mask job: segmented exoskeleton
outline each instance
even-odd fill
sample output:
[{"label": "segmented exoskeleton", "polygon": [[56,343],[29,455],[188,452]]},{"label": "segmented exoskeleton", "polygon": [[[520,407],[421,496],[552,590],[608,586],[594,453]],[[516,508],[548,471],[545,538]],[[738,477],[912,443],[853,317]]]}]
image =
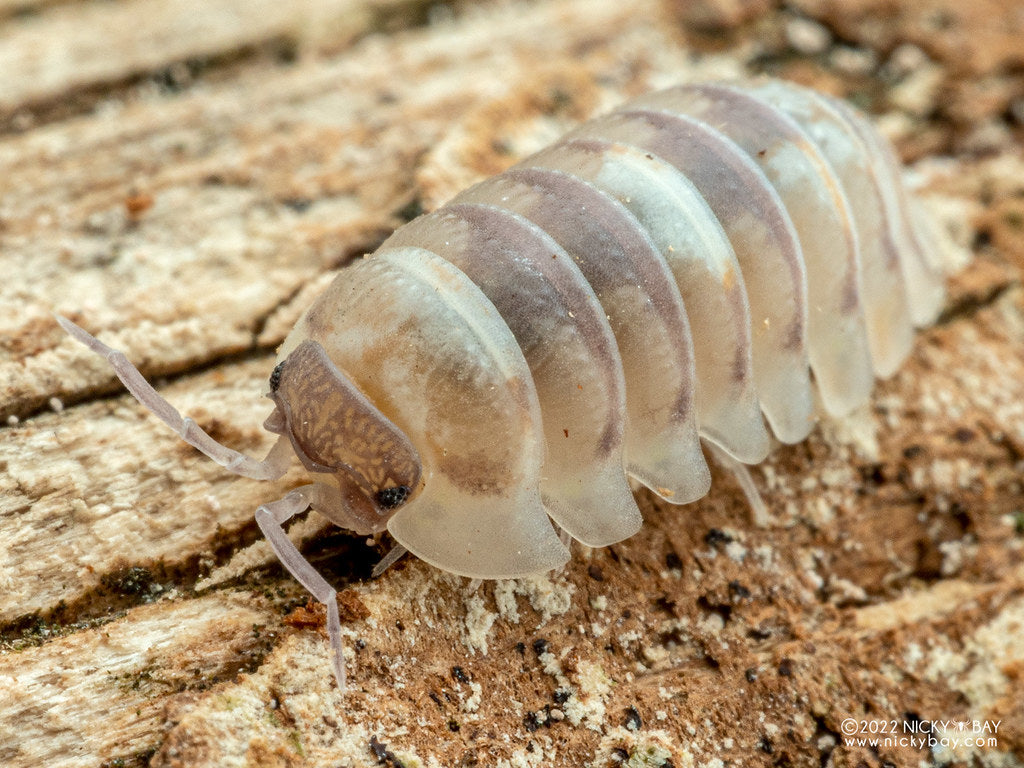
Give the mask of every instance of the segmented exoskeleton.
[{"label": "segmented exoskeleton", "polygon": [[269,386],[275,409],[264,426],[281,437],[265,461],[257,461],[220,445],[163,400],[124,357],[62,318],[68,332],[108,358],[132,393],[197,448],[238,474],[267,479],[280,477],[295,454],[312,475],[312,482],[257,510],[257,520],[283,563],[327,608],[336,675],[344,683],[335,592],[307,563],[281,530],[282,522],[310,507],[360,535],[389,530],[399,548],[453,573],[482,578],[514,577],[554,569],[569,559],[565,536],[599,547],[630,537],[643,523],[628,482],[630,476],[670,503],[687,503],[705,496],[711,483],[702,443],[738,471],[767,457],[771,433],[784,444],[802,441],[814,425],[817,403],[832,416],[846,414],[868,399],[875,376],[892,375],[911,347],[913,328],[933,321],[944,295],[936,235],[907,193],[891,149],[862,116],[840,102],[785,82],[762,80],[741,84],[693,84],[654,93],[583,125],[558,142],[399,229],[372,256],[345,267],[284,341]]}]

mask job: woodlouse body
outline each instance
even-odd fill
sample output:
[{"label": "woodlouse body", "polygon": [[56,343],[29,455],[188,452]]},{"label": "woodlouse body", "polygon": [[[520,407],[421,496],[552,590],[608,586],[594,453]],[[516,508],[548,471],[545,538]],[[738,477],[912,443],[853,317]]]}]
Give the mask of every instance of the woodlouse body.
[{"label": "woodlouse body", "polygon": [[769,431],[786,444],[803,440],[814,424],[815,389],[826,412],[843,415],[867,400],[874,377],[891,375],[911,348],[913,326],[933,321],[944,293],[933,234],[905,191],[891,149],[861,116],[843,104],[793,85],[766,80],[743,85],[691,84],[649,95],[580,127],[559,142],[399,229],[371,257],[346,268],[305,314],[282,346],[270,387],[275,410],[265,426],[282,437],[266,460],[258,463],[216,443],[162,400],[124,359],[64,320],[65,328],[110,359],[131,391],[193,444],[235,472],[265,478],[282,475],[293,451],[313,474],[314,482],[257,511],[257,519],[284,563],[328,608],[332,643],[340,648],[334,592],[308,565],[281,532],[281,522],[311,506],[339,525],[365,534],[388,529],[401,546],[438,567],[467,576],[496,579],[555,569],[569,558],[554,525],[589,546],[609,545],[633,535],[643,523],[626,478],[630,475],[673,504],[705,496],[711,482],[700,441],[744,464],[759,463],[769,452]]}]

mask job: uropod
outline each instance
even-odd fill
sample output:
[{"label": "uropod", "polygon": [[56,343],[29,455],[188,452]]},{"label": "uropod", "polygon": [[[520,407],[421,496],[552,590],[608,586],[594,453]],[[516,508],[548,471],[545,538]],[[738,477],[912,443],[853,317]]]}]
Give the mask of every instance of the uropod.
[{"label": "uropod", "polygon": [[274,410],[263,426],[280,437],[262,462],[220,444],[161,397],[125,357],[64,318],[57,319],[71,335],[108,359],[128,391],[192,445],[233,473],[257,479],[279,479],[297,456],[311,481],[256,510],[256,520],[285,568],[326,606],[333,667],[341,688],[345,680],[336,592],[308,563],[283,532],[282,523],[310,508],[361,536],[387,530],[398,543],[381,566],[408,551],[442,569],[473,578],[520,577],[556,568],[568,561],[571,538],[595,548],[635,535],[643,522],[628,481],[631,477],[671,504],[703,498],[711,486],[704,448],[736,472],[756,508],[759,501],[744,467],[766,459],[773,435],[784,444],[805,440],[820,410],[839,417],[867,402],[875,377],[891,376],[911,349],[914,327],[932,323],[942,304],[941,237],[906,190],[892,149],[863,116],[839,101],[784,81],[686,84],[644,96],[579,127],[554,144],[398,229],[375,253],[344,268],[287,335],[268,383]]}]

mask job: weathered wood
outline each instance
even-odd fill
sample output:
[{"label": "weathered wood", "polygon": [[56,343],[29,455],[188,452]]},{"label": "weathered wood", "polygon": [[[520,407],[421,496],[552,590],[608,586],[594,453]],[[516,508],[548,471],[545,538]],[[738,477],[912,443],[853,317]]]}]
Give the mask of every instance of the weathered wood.
[{"label": "weathered wood", "polygon": [[230,674],[262,656],[265,643],[254,628],[275,623],[276,617],[252,595],[225,591],[214,597],[164,602],[135,609],[125,619],[52,640],[44,646],[7,654],[0,659],[0,758],[4,765],[43,765],[96,766],[98,757],[128,756],[154,745],[153,735],[161,730],[167,702],[193,698],[208,678]]},{"label": "weathered wood", "polygon": [[[906,369],[880,387],[871,407],[844,423],[824,422],[807,443],[778,451],[755,475],[771,511],[770,527],[755,530],[733,481],[717,473],[708,499],[677,509],[638,495],[648,522],[640,536],[604,551],[581,552],[560,575],[475,586],[418,562],[404,562],[376,581],[365,578],[379,551],[349,537],[319,537],[315,515],[291,530],[331,581],[342,588],[351,689],[341,698],[330,676],[318,612],[302,611],[303,591],[277,569],[251,521],[254,508],[300,482],[299,470],[268,484],[233,478],[180,442],[123,394],[103,363],[64,337],[48,314],[57,309],[124,350],[151,376],[176,375],[160,391],[225,442],[255,455],[266,450],[264,389],[274,346],[343,261],[368,249],[417,207],[431,208],[466,184],[503,167],[594,111],[643,89],[699,74],[735,74],[763,51],[741,35],[737,46],[715,55],[694,55],[658,4],[584,0],[480,6],[415,30],[358,39],[376,23],[339,10],[403,5],[331,1],[275,7],[232,26],[207,21],[190,36],[160,33],[162,13],[184,18],[190,5],[131,3],[32,4],[36,14],[0,25],[0,102],[18,107],[92,88],[107,96],[104,108],[0,136],[0,417],[14,416],[0,436],[0,762],[7,766],[208,765],[610,765],[623,756],[679,766],[722,760],[904,764],[947,755],[942,750],[836,746],[843,719],[1003,720],[996,745],[951,753],[958,761],[1024,759],[1024,700],[1015,680],[1021,665],[1024,414],[1024,291],[1012,260],[1010,216],[986,213],[980,225],[995,243],[954,281],[944,321],[921,335]],[[969,242],[982,199],[1009,206],[1021,189],[1024,166],[1017,149],[988,161],[961,160],[947,173],[921,168]],[[253,56],[205,81],[146,95],[124,89],[125,80],[196,56],[217,57],[277,35],[296,46],[294,63]],[[52,77],[33,84],[26,47],[30,30],[48,29],[44,49],[73,51]],[[74,48],[74,40],[94,40],[99,23],[119,29],[108,49]],[[236,5],[223,0],[194,17],[208,20]],[[333,13],[345,16],[341,33],[319,22]],[[758,22],[769,29],[786,18],[770,13]]]},{"label": "weathered wood", "polygon": [[311,48],[322,42],[337,51],[358,37],[379,30],[387,19],[403,14],[411,15],[422,3],[417,0],[307,0],[301,3],[282,3],[269,0],[128,0],[119,3],[73,2],[45,8],[40,0],[5,0],[0,3],[0,16],[20,10],[20,17],[7,21],[0,43],[0,115],[22,108],[38,107],[59,98],[104,86],[121,86],[150,73],[164,74],[170,87],[184,87],[195,74],[189,69],[230,62],[266,48],[275,48],[280,55],[288,55],[296,48]]}]

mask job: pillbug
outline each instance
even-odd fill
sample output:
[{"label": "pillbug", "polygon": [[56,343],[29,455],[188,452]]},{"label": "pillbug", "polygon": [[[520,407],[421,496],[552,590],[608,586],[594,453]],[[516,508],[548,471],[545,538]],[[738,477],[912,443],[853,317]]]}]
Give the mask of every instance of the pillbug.
[{"label": "pillbug", "polygon": [[702,445],[736,471],[756,508],[758,500],[743,467],[766,458],[772,434],[783,443],[801,442],[815,424],[815,392],[825,412],[842,416],[868,400],[875,376],[890,376],[911,349],[913,328],[933,321],[944,297],[937,234],[904,188],[893,152],[863,116],[836,100],[781,81],[688,84],[647,95],[577,128],[556,143],[400,228],[371,256],[345,268],[301,318],[282,346],[268,386],[274,410],[263,426],[280,437],[262,462],[223,446],[165,402],[126,358],[62,317],[58,320],[71,335],[108,359],[130,392],[195,447],[234,473],[260,479],[278,479],[296,456],[311,475],[311,482],[256,510],[256,520],[287,570],[326,606],[335,675],[345,687],[335,590],[307,563],[283,532],[282,523],[309,508],[359,535],[389,531],[398,544],[381,566],[407,551],[446,571],[477,578],[516,577],[558,568],[568,560],[567,536],[597,548],[636,534],[642,521],[627,478],[633,478],[670,503],[683,504],[704,497],[711,483]]}]

